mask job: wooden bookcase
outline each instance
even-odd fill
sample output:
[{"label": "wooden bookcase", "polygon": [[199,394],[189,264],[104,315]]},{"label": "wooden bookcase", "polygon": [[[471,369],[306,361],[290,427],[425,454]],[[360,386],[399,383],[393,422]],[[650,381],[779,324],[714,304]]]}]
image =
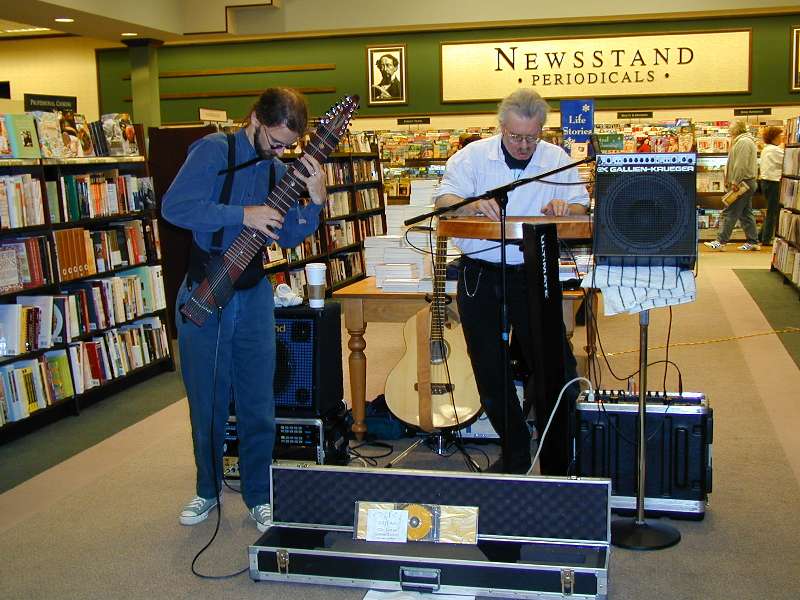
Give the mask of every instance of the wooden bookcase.
[{"label": "wooden bookcase", "polygon": [[[771,261],[771,270],[780,274],[786,284],[791,285],[800,292],[800,143],[786,143],[780,190],[780,208],[779,216]],[[787,122],[787,132],[790,127]]]},{"label": "wooden bookcase", "polygon": [[[30,197],[10,209],[15,212],[24,205],[23,225],[7,229],[6,224],[20,223],[20,217],[9,221],[9,194],[0,208],[0,248],[2,255],[0,305],[25,304],[26,298],[38,298],[48,306],[52,297],[59,316],[40,319],[47,309],[30,311],[41,320],[36,328],[35,317],[19,323],[20,344],[4,344],[3,350],[14,352],[0,356],[0,370],[6,373],[1,385],[5,404],[4,422],[0,427],[0,443],[7,442],[67,414],[78,414],[83,407],[165,370],[174,370],[174,362],[166,333],[169,319],[163,297],[163,287],[158,289],[161,262],[154,208],[143,192],[133,196],[134,183],[148,176],[147,164],[143,156],[54,159],[0,159],[0,178],[30,177],[30,185],[41,188],[40,207]],[[69,198],[75,198],[61,182],[79,179],[93,190],[84,189],[77,213],[69,211]],[[28,401],[27,414],[15,421],[9,418],[9,394]],[[9,267],[14,255],[8,248],[16,248],[16,266],[21,283],[9,286]],[[59,371],[48,360],[64,353],[68,372]],[[71,318],[69,312],[78,317],[68,337],[64,323]],[[39,378],[29,377],[22,373],[26,369],[39,369]],[[66,393],[69,388],[62,376],[69,376],[73,393]],[[20,417],[18,402],[10,417]],[[53,333],[58,327],[60,340],[45,333]],[[27,385],[23,394],[17,386]],[[14,314],[17,308],[3,308]],[[15,332],[2,332],[3,338]]]}]

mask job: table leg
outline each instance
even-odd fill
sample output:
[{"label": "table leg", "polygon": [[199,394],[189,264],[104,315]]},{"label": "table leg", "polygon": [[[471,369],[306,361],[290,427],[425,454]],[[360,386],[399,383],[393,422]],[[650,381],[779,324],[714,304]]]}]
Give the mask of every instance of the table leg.
[{"label": "table leg", "polygon": [[345,316],[345,325],[349,335],[348,347],[350,354],[348,359],[353,421],[352,430],[358,440],[362,441],[367,430],[365,422],[366,396],[366,358],[364,351],[366,344],[364,337],[366,326],[363,314],[363,304],[361,299],[343,300]]}]

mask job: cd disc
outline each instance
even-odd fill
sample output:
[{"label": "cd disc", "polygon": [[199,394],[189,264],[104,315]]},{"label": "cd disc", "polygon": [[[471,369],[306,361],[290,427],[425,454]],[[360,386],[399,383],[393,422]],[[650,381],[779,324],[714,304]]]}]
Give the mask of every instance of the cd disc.
[{"label": "cd disc", "polygon": [[423,539],[430,534],[433,523],[433,518],[431,512],[420,504],[410,504],[405,507],[409,514],[407,534],[408,539],[417,541]]}]

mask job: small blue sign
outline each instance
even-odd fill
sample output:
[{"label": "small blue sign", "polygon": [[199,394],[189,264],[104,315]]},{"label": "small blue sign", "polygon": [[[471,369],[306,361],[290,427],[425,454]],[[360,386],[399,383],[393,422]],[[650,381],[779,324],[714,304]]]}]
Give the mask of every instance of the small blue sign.
[{"label": "small blue sign", "polygon": [[564,100],[560,102],[561,123],[563,132],[563,144],[565,149],[569,150],[574,142],[588,142],[593,131],[594,121],[594,100],[580,99],[575,100]]}]

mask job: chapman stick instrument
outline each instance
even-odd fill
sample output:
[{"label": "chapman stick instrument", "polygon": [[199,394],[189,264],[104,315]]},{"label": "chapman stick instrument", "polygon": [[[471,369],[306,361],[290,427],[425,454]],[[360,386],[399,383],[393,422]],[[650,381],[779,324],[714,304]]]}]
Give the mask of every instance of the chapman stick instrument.
[{"label": "chapman stick instrument", "polygon": [[[209,266],[207,276],[192,292],[181,310],[182,315],[200,327],[216,309],[224,307],[233,295],[234,289],[233,285],[250,262],[270,240],[265,234],[251,227],[245,227],[219,259]],[[304,150],[322,164],[338,144],[358,106],[358,95],[344,97],[326,112]],[[270,193],[264,204],[278,210],[283,216],[292,207],[306,187],[298,177],[298,169],[306,170],[298,159],[290,165],[286,173]]]}]

